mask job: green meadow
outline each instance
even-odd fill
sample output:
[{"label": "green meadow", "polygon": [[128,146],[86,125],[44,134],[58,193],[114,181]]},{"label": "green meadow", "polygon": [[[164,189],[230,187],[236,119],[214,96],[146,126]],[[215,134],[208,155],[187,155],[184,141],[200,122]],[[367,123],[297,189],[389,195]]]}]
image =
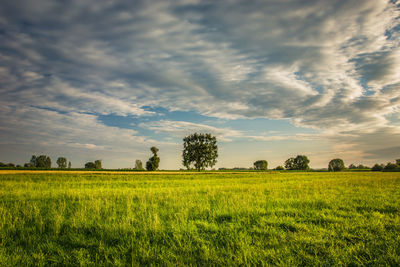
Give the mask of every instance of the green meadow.
[{"label": "green meadow", "polygon": [[400,173],[362,172],[319,173],[303,172],[271,172],[159,173],[41,172],[20,172],[0,172],[0,266],[32,266],[62,265],[101,266],[180,265],[280,265],[284,266],[303,265],[383,265],[400,266]]}]

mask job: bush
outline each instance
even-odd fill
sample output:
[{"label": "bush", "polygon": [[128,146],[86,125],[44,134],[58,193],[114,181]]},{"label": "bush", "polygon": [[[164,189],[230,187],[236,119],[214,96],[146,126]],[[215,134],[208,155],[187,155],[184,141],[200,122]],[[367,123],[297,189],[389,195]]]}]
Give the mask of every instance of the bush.
[{"label": "bush", "polygon": [[284,170],[284,167],[282,166],[278,166],[274,169],[277,170]]}]

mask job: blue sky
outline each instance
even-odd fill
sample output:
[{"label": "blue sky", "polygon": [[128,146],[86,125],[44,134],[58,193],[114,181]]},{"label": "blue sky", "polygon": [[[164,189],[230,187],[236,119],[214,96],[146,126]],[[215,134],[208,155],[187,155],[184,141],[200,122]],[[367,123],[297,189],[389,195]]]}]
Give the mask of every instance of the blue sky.
[{"label": "blue sky", "polygon": [[170,1],[22,1],[3,1],[0,8],[0,161],[21,164],[28,161],[32,154],[48,154],[55,162],[58,156],[66,156],[74,167],[82,167],[85,162],[102,158],[104,167],[111,168],[133,167],[136,159],[147,160],[150,156],[150,146],[157,146],[160,150],[160,169],[181,169],[182,137],[194,132],[210,132],[218,137],[219,157],[216,167],[250,167],[255,160],[267,159],[271,168],[282,164],[287,158],[301,154],[308,155],[314,168],[326,167],[331,158],[342,157],[346,164],[364,164],[385,163],[400,157],[400,4],[396,1],[377,0],[283,1],[200,1],[192,0]]}]

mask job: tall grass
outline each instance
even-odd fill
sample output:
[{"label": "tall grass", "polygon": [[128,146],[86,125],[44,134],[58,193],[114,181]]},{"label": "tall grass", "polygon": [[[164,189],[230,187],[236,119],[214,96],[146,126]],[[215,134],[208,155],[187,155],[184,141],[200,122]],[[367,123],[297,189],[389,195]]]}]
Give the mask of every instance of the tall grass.
[{"label": "tall grass", "polygon": [[46,265],[120,266],[133,265],[357,265],[400,265],[400,173],[212,173],[202,174],[184,173],[180,174],[78,173],[33,173],[0,173],[0,266]]}]

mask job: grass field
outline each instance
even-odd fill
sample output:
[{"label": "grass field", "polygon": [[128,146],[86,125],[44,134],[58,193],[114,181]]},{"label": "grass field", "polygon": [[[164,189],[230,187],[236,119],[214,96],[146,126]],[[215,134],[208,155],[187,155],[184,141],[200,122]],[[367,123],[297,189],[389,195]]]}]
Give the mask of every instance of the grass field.
[{"label": "grass field", "polygon": [[153,173],[27,172],[5,171],[0,173],[0,266],[59,265],[125,266],[148,265],[282,265],[400,265],[400,173],[363,172],[351,173],[276,173]]}]

